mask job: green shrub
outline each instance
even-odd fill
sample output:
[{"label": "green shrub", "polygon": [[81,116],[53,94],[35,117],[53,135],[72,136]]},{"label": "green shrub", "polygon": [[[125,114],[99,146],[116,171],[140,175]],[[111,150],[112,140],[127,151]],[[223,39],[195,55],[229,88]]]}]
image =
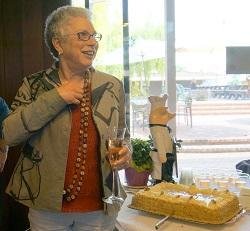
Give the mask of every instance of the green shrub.
[{"label": "green shrub", "polygon": [[153,167],[153,163],[151,158],[149,154],[151,150],[152,141],[150,140],[145,140],[138,138],[132,138],[131,141],[133,149],[132,158],[132,162],[131,167],[135,169],[137,172],[148,171],[152,171]]}]

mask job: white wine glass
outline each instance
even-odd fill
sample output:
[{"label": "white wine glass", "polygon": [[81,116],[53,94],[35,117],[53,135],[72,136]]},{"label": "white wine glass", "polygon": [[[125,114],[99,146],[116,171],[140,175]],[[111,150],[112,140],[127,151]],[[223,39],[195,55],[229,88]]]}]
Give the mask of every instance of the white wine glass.
[{"label": "white wine glass", "polygon": [[123,148],[124,142],[124,138],[126,130],[126,128],[121,128],[113,127],[113,128],[109,130],[109,132],[108,137],[106,142],[108,151],[108,160],[110,164],[112,171],[112,190],[111,195],[107,198],[102,199],[105,203],[112,204],[116,203],[121,204],[125,201],[124,200],[120,195],[120,191],[119,178],[118,170],[116,166],[116,164],[119,159],[119,151]]}]

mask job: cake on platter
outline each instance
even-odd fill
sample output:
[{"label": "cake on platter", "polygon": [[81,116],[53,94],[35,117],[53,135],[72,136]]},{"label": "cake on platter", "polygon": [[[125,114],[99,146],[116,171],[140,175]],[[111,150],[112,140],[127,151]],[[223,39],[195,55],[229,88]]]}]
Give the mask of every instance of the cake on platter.
[{"label": "cake on platter", "polygon": [[140,190],[133,196],[129,207],[135,209],[153,213],[160,215],[169,215],[176,218],[184,220],[209,224],[223,224],[230,220],[240,212],[239,201],[237,196],[227,190],[205,189],[199,189],[194,185],[189,186],[162,182],[154,186]]}]

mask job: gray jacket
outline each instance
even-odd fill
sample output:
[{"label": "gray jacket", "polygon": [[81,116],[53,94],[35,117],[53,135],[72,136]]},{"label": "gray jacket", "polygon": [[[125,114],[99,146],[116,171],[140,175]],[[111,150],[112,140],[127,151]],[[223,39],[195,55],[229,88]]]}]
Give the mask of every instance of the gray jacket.
[{"label": "gray jacket", "polygon": [[[8,145],[13,146],[22,143],[24,144],[20,157],[14,172],[7,188],[7,192],[20,202],[31,208],[60,211],[61,209],[65,175],[71,127],[71,113],[69,107],[59,94],[55,87],[59,84],[58,69],[54,67],[47,70],[39,72],[25,78],[21,86],[18,91],[12,106],[12,113],[3,121],[3,135]],[[105,158],[106,148],[105,143],[107,127],[112,126],[125,127],[125,100],[122,82],[110,75],[95,70],[91,68],[88,72],[91,78],[92,106],[93,118],[100,136],[100,154],[103,192],[105,197],[110,195],[111,185],[110,168]],[[108,212],[118,212],[112,206],[108,206]],[[125,199],[126,195],[122,188],[122,194]],[[127,133],[127,138],[129,141],[129,136]]]}]

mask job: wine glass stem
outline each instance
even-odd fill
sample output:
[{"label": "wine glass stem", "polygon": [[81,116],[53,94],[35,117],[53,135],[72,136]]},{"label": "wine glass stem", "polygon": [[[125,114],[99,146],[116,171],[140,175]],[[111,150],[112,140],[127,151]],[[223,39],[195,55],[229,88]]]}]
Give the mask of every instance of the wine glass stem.
[{"label": "wine glass stem", "polygon": [[116,168],[116,176],[117,190],[117,196],[120,197],[121,196],[120,191],[120,180],[118,171]]},{"label": "wine glass stem", "polygon": [[112,196],[119,196],[120,192],[119,191],[118,174],[118,170],[115,168],[113,168],[112,171],[113,178],[112,179]]}]

